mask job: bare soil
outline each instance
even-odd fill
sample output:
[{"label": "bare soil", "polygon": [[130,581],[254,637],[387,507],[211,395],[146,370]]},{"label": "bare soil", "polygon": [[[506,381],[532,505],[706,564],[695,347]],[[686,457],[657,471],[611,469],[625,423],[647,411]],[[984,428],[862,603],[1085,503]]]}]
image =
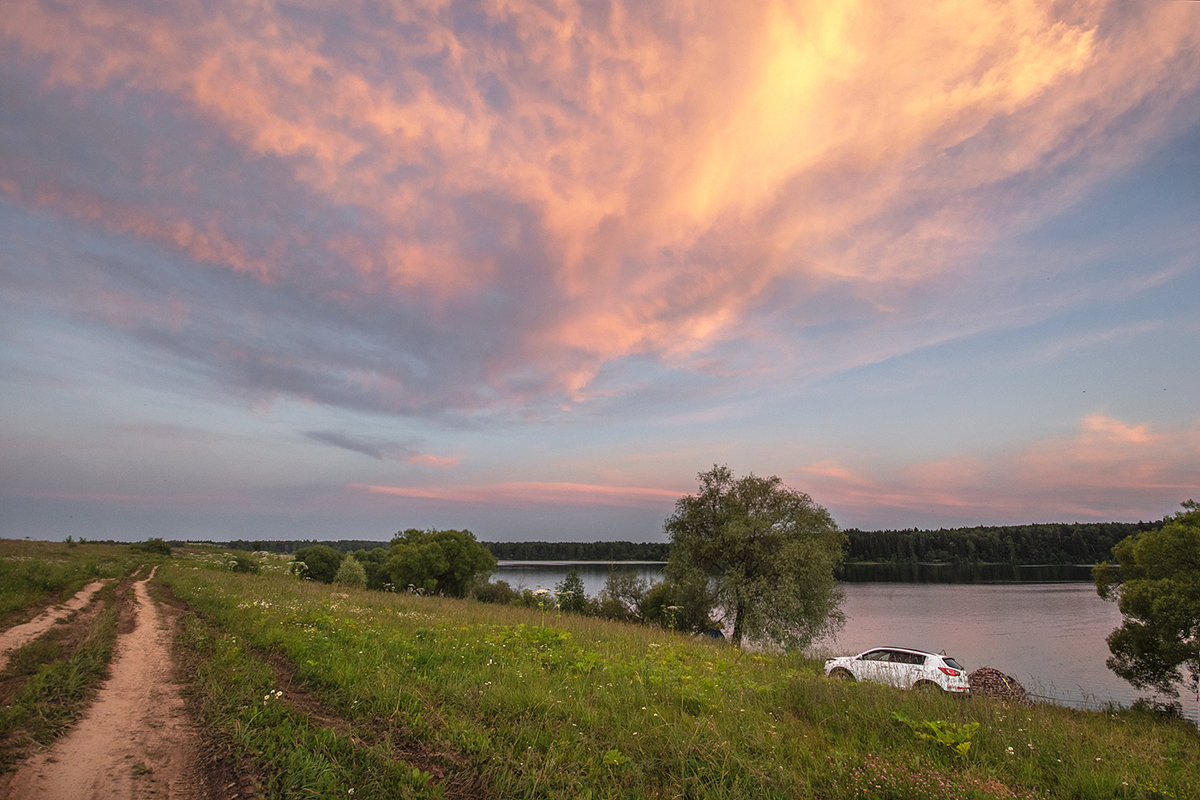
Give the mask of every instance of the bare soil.
[{"label": "bare soil", "polygon": [[31,756],[15,773],[0,777],[0,797],[16,800],[125,800],[133,798],[168,798],[172,800],[211,800],[210,778],[201,767],[199,731],[189,718],[180,689],[172,674],[170,611],[152,600],[145,585],[153,578],[154,572],[133,584],[135,601],[131,624],[121,625],[110,674],[87,713],[71,731],[48,748]]}]

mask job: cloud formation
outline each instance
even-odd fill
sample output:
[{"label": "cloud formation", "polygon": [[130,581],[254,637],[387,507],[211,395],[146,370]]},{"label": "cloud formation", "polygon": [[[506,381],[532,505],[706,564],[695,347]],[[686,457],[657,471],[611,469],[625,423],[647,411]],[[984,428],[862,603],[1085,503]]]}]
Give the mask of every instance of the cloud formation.
[{"label": "cloud formation", "polygon": [[[46,138],[5,161],[0,179],[9,203],[87,222],[173,254],[186,272],[172,287],[153,279],[133,286],[110,265],[78,302],[102,324],[136,324],[159,345],[209,338],[186,355],[236,387],[392,412],[526,408],[588,401],[604,366],[634,357],[685,369],[722,369],[722,344],[757,347],[759,370],[785,346],[761,313],[785,296],[796,310],[790,329],[822,325],[822,301],[890,309],[1006,231],[1087,188],[1088,183],[1126,163],[1144,139],[1172,124],[1174,104],[1197,84],[1197,31],[1172,4],[959,3],[916,9],[848,3],[766,3],[715,12],[687,4],[406,4],[386,10],[352,2],[327,12],[267,3],[249,7],[92,2],[68,5],[16,0],[0,23],[10,74],[5,94],[46,117],[17,128],[18,136]],[[211,320],[200,307],[215,292],[243,298],[232,319]],[[327,333],[317,344],[288,329],[298,315],[318,315]],[[879,322],[861,319],[861,336],[877,335]],[[239,277],[271,289],[266,298]]]},{"label": "cloud formation", "polygon": [[249,485],[288,496],[505,508],[661,509],[697,470],[726,459],[740,470],[810,479],[846,508],[1012,518],[1074,508],[1101,516],[1127,515],[1197,486],[1191,378],[1163,379],[1196,341],[1197,201],[1193,180],[1200,144],[1200,12],[1195,4],[1105,0],[900,3],[800,0],[734,4],[495,0],[320,4],[8,0],[0,20],[0,375],[1,463],[15,498],[158,498],[140,484],[159,462],[177,464],[163,498],[250,497]]},{"label": "cloud formation", "polygon": [[832,504],[864,520],[863,525],[881,525],[898,510],[917,510],[951,519],[967,516],[983,522],[1019,519],[1054,521],[1144,518],[1147,501],[1167,510],[1200,488],[1200,423],[1183,430],[1156,430],[1147,423],[1130,423],[1096,412],[1081,419],[1074,436],[1049,438],[1026,447],[984,457],[966,454],[905,466],[896,471],[857,472],[842,464],[828,461],[811,463],[797,470],[796,476]]}]

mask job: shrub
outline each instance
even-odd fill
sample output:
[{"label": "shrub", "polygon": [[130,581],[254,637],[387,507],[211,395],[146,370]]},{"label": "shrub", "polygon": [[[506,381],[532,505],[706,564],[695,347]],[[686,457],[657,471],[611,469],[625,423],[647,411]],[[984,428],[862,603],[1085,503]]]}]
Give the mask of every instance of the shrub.
[{"label": "shrub", "polygon": [[261,567],[258,561],[251,556],[241,553],[235,553],[230,567],[231,571],[238,573],[261,574]]},{"label": "shrub", "polygon": [[340,584],[357,588],[365,588],[367,583],[366,569],[357,561],[353,555],[347,555],[342,562],[335,577],[334,582]]},{"label": "shrub", "polygon": [[520,601],[521,595],[511,587],[509,583],[502,580],[492,582],[478,582],[473,589],[472,594],[474,599],[481,602],[499,604],[514,604]]},{"label": "shrub", "polygon": [[297,570],[298,573],[310,579],[330,584],[335,579],[342,560],[342,554],[327,545],[314,545],[300,549],[295,555],[296,562],[301,562],[306,566],[303,572]]},{"label": "shrub", "polygon": [[154,537],[146,540],[145,542],[135,543],[131,545],[131,549],[137,552],[144,552],[150,554],[157,555],[170,556],[172,552],[171,546],[161,538]]}]

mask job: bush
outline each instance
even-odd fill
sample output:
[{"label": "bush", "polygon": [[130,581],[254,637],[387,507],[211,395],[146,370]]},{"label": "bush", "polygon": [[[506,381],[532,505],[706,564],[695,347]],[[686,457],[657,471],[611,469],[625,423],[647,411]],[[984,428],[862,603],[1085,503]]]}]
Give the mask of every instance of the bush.
[{"label": "bush", "polygon": [[314,545],[300,549],[295,555],[295,561],[305,565],[303,570],[296,569],[296,573],[313,580],[328,583],[333,582],[338,572],[342,559],[341,553],[326,545]]},{"label": "bush", "polygon": [[571,569],[562,582],[557,585],[555,591],[559,607],[564,611],[572,613],[583,614],[588,613],[590,604],[585,592],[584,585],[576,569]]},{"label": "bush", "polygon": [[511,587],[509,583],[502,580],[492,582],[480,582],[473,588],[472,597],[477,601],[496,604],[515,604],[521,600],[521,595]]},{"label": "bush", "polygon": [[261,570],[261,566],[257,560],[250,556],[242,553],[234,553],[230,570],[236,573],[260,574]]},{"label": "bush", "polygon": [[357,561],[353,555],[347,555],[343,560],[334,579],[335,583],[356,588],[366,588],[367,578],[365,567]]},{"label": "bush", "polygon": [[171,546],[161,538],[149,538],[146,542],[135,543],[131,545],[131,549],[137,552],[142,552],[155,555],[171,556],[172,550]]}]

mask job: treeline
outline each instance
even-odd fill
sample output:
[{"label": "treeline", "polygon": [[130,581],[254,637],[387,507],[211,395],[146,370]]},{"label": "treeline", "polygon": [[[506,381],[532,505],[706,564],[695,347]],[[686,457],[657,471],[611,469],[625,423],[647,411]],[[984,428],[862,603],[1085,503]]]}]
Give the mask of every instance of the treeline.
[{"label": "treeline", "polygon": [[[1088,564],[1112,559],[1111,547],[1131,534],[1163,528],[1163,520],[1151,522],[1058,523],[923,530],[915,529],[868,531],[847,528],[846,563],[932,563],[965,564],[996,563],[1021,565],[1044,564]],[[496,559],[518,561],[667,561],[670,547],[668,542],[480,542]],[[290,554],[315,545],[326,545],[343,554],[388,547],[390,542],[374,540],[238,540],[213,544],[233,549]],[[187,544],[175,541],[175,547]]]},{"label": "treeline", "polygon": [[189,544],[208,544],[230,549],[251,552],[265,552],[283,554],[293,554],[303,549],[318,545],[327,546],[343,554],[376,548],[388,548],[391,543],[387,540],[315,540],[311,539],[301,540],[257,540],[235,539],[237,540],[219,542],[195,540],[184,541],[172,540],[170,544],[176,547],[185,547]]},{"label": "treeline", "polygon": [[1131,523],[1110,522],[1105,523],[1035,524],[1016,526],[992,526],[931,530],[914,529],[873,531],[845,530],[848,540],[846,559],[847,563],[942,563],[957,564],[1002,563],[1022,565],[1045,564],[1088,564],[1112,559],[1112,545],[1140,531],[1161,529],[1164,521]]},{"label": "treeline", "polygon": [[[497,560],[540,561],[667,561],[670,543],[642,543],[626,541],[602,542],[535,542],[480,542]],[[368,540],[253,540],[239,539],[226,542],[191,542],[198,544],[212,544],[234,550],[291,554],[312,546],[325,545],[343,554],[379,548],[388,549],[390,541]],[[171,541],[172,546],[187,546],[185,541]]]},{"label": "treeline", "polygon": [[531,561],[667,561],[670,543],[638,543],[627,541],[609,542],[481,542],[498,560]]}]

